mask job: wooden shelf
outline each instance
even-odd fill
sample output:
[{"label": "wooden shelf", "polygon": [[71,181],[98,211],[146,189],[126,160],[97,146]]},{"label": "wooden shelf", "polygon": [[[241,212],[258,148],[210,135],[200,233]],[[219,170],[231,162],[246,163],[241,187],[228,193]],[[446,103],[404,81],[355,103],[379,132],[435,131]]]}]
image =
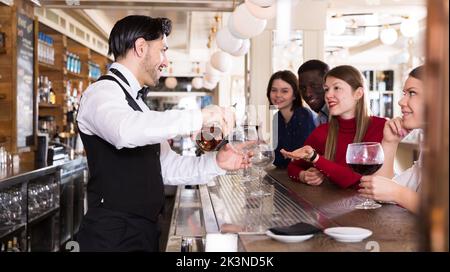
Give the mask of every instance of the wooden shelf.
[{"label": "wooden shelf", "polygon": [[61,71],[62,69],[53,65],[40,62],[39,63],[39,69],[43,71]]},{"label": "wooden shelf", "polygon": [[58,104],[43,103],[39,103],[39,107],[42,108],[60,108],[63,106]]},{"label": "wooden shelf", "polygon": [[64,74],[70,78],[73,79],[79,80],[83,80],[87,79],[87,77],[81,74],[79,74],[67,71],[68,70],[64,69]]}]

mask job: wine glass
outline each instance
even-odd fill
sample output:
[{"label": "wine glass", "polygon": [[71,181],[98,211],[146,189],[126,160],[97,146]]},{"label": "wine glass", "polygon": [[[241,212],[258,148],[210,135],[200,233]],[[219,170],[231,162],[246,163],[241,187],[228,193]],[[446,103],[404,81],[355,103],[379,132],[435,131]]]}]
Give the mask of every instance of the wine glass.
[{"label": "wine glass", "polygon": [[[258,140],[258,136],[256,126],[248,125],[242,125],[236,127],[230,134],[227,138],[228,142],[233,149],[238,153],[243,155],[244,160],[247,160],[248,153],[253,150],[256,146]],[[248,175],[250,170],[245,168],[241,180],[245,182],[251,181],[251,175]]]},{"label": "wine glass", "polygon": [[263,142],[259,142],[253,150],[254,153],[251,161],[253,166],[258,170],[258,190],[253,192],[252,191],[252,196],[264,196],[268,194],[262,189],[263,179],[263,169],[273,163],[275,158],[275,154],[273,149],[270,145]]},{"label": "wine glass", "polygon": [[[381,168],[384,161],[384,153],[381,144],[376,142],[362,142],[360,143],[353,143],[348,145],[346,155],[346,161],[351,167],[354,171],[362,175],[370,175],[374,173]],[[355,206],[356,209],[374,209],[379,208],[382,206],[371,199],[366,199],[365,201]]]}]

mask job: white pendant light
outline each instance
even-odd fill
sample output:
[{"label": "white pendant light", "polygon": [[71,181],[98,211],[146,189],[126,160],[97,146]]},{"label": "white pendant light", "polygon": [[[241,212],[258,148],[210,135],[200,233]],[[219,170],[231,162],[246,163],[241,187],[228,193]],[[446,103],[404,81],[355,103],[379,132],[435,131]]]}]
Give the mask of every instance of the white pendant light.
[{"label": "white pendant light", "polygon": [[201,89],[203,86],[203,79],[200,77],[194,77],[191,82],[192,87],[195,89]]},{"label": "white pendant light", "polygon": [[275,0],[249,0],[252,4],[262,7],[266,7],[271,6],[277,1]]},{"label": "white pendant light", "polygon": [[218,77],[220,78],[221,74],[222,73],[218,70],[214,68],[213,67],[209,61],[207,64],[206,62],[205,73],[206,74],[208,74],[213,76]]},{"label": "white pendant light", "polygon": [[254,16],[259,19],[273,19],[276,15],[276,4],[270,5],[272,6],[262,7],[260,6],[255,4],[250,0],[245,0],[245,4],[250,13]]},{"label": "white pendant light", "polygon": [[230,16],[228,23],[228,27],[231,33],[236,37],[241,39],[245,39],[253,37],[258,35],[263,32],[267,24],[267,20],[259,19],[252,15],[247,8],[245,4],[240,4],[234,11]]},{"label": "white pendant light", "polygon": [[214,82],[204,81],[203,86],[203,88],[210,90],[214,89],[217,85],[217,82]]},{"label": "white pendant light", "polygon": [[235,52],[234,52],[230,54],[236,57],[242,56],[248,53],[250,47],[250,43],[249,39],[245,39],[244,41],[243,39],[243,43],[241,47]]},{"label": "white pendant light", "polygon": [[203,84],[206,84],[206,82],[212,83],[216,83],[220,81],[220,76],[213,75],[206,73],[204,75],[204,79]]},{"label": "white pendant light", "polygon": [[334,18],[330,18],[327,22],[327,29],[331,35],[340,35],[344,33],[346,29],[346,24],[345,20],[341,17],[336,17]]},{"label": "white pendant light", "polygon": [[165,86],[169,89],[175,89],[175,88],[177,85],[177,79],[174,77],[167,77],[165,80]]},{"label": "white pendant light", "polygon": [[398,35],[396,30],[388,27],[381,30],[380,35],[380,39],[383,44],[387,45],[391,45],[393,44],[397,41]]},{"label": "white pendant light", "polygon": [[230,55],[222,51],[216,51],[216,52],[212,54],[210,62],[211,62],[211,66],[221,72],[225,73],[229,71],[231,67],[232,63],[231,60]]},{"label": "white pendant light", "polygon": [[400,30],[403,36],[408,37],[414,37],[419,31],[419,25],[418,21],[412,18],[408,18],[408,19],[403,20],[400,26]]},{"label": "white pendant light", "polygon": [[243,40],[237,38],[231,34],[228,28],[229,27],[224,27],[217,32],[216,39],[217,44],[219,48],[228,53],[231,53],[237,51],[242,46]]}]

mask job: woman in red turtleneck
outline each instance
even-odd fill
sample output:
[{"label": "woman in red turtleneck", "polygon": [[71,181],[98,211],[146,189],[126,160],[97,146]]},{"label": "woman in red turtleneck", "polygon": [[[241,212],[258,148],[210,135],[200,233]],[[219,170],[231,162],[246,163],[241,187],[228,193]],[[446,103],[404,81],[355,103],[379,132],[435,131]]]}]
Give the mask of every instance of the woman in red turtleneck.
[{"label": "woman in red turtleneck", "polygon": [[352,66],[343,65],[335,67],[325,75],[325,99],[331,117],[329,123],[318,126],[305,141],[305,146],[292,152],[281,150],[283,155],[294,160],[288,165],[288,174],[291,179],[311,185],[320,185],[326,177],[332,182],[344,188],[358,184],[361,175],[354,172],[346,163],[346,152],[348,144],[355,142],[381,142],[383,138],[383,131],[385,119],[369,115],[364,87],[364,79],[360,72]]}]

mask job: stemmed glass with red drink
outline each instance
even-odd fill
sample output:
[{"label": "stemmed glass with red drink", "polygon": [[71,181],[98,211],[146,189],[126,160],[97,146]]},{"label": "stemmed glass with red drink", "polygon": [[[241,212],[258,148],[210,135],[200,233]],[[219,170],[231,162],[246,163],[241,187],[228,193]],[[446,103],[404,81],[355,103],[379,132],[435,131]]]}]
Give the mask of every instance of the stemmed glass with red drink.
[{"label": "stemmed glass with red drink", "polygon": [[[346,155],[346,161],[351,167],[354,171],[362,175],[371,175],[381,168],[383,164],[384,160],[384,153],[381,144],[377,142],[361,142],[359,143],[353,143],[348,145]],[[371,199],[366,199],[365,201],[355,206],[356,209],[374,209],[379,208],[382,206]]]}]

